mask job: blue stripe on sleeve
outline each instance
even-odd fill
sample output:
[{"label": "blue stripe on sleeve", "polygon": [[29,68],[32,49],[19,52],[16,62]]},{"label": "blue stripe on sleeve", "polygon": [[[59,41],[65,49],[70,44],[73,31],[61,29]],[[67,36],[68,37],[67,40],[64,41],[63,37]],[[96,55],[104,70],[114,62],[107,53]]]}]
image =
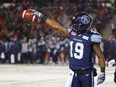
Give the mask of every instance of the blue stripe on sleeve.
[{"label": "blue stripe on sleeve", "polygon": [[94,43],[101,43],[101,41],[102,37],[99,35],[93,34],[91,37],[91,41]]}]

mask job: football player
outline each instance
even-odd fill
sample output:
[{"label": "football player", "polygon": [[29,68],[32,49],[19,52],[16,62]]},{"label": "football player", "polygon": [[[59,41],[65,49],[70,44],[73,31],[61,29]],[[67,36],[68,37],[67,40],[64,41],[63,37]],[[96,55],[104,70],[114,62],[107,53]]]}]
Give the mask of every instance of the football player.
[{"label": "football player", "polygon": [[70,76],[71,76],[68,81],[71,81],[67,83],[67,87],[94,87],[93,79],[94,79],[93,73],[94,71],[93,67],[92,56],[93,52],[95,52],[98,57],[100,69],[101,71],[100,75],[99,75],[97,80],[97,84],[100,84],[104,82],[105,78],[105,59],[103,54],[100,48],[101,39],[102,39],[101,35],[97,32],[91,32],[90,29],[92,23],[92,19],[91,16],[84,12],[80,12],[75,15],[72,19],[72,21],[69,29],[66,29],[57,22],[55,20],[48,18],[43,14],[37,11],[35,11],[31,14],[34,15],[35,15],[39,17],[39,22],[44,22],[55,29],[56,30],[60,33],[66,37],[68,37],[70,40],[70,52],[69,67],[71,71]]}]

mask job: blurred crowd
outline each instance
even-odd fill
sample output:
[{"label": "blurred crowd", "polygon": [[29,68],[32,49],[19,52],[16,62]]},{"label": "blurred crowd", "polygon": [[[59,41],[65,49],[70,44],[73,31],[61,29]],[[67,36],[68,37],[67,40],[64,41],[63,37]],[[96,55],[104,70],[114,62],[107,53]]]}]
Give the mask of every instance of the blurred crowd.
[{"label": "blurred crowd", "polygon": [[[71,19],[75,13],[79,12],[80,11],[85,11],[91,15],[93,19],[93,23],[92,27],[93,29],[95,28],[98,32],[102,33],[105,27],[109,22],[115,14],[115,7],[110,3],[101,3],[101,2],[96,4],[96,2],[86,3],[87,4],[81,3],[81,4],[77,2],[73,4],[73,1],[77,1],[76,0],[72,0],[72,4],[68,2],[71,0],[62,0],[64,2],[56,2],[61,0],[54,0],[57,1],[53,3],[47,3],[42,6],[40,4],[27,2],[17,3],[13,3],[7,4],[1,3],[0,8],[0,63],[19,63],[26,64],[30,63],[33,64],[37,63],[44,64],[48,64],[52,61],[53,64],[57,64],[59,63],[64,64],[68,62],[69,54],[69,39],[67,38],[61,37],[63,36],[56,31],[55,31],[50,27],[47,25],[43,23],[39,24],[37,23],[33,23],[26,20],[23,20],[20,15],[20,12],[26,9],[34,9],[39,11],[45,14],[46,16],[56,20],[57,21],[63,26],[67,29],[70,25]],[[116,49],[116,36],[115,37],[115,41],[114,38],[111,44],[115,43],[114,45]],[[109,50],[106,47],[111,45],[107,45],[105,43],[104,48],[104,50]],[[107,59],[108,57],[109,59],[109,52],[108,55],[106,51],[104,53]],[[116,32],[115,34],[114,34],[112,35],[116,35]],[[116,58],[116,54],[115,57],[112,58]]]},{"label": "blurred crowd", "polygon": [[[109,63],[113,63],[113,65],[116,65],[116,21],[114,20],[112,20],[111,23],[111,34],[109,38],[108,37],[108,41],[104,41],[104,54],[107,59],[106,59]],[[115,18],[115,17],[114,16],[114,18]]]}]

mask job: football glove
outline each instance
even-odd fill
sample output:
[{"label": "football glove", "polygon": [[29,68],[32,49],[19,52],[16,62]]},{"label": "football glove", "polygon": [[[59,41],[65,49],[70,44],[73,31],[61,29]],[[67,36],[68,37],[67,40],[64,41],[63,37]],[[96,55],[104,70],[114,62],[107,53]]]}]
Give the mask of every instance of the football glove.
[{"label": "football glove", "polygon": [[103,72],[101,72],[98,77],[97,80],[97,85],[98,85],[104,82],[105,80],[105,73]]},{"label": "football glove", "polygon": [[43,14],[39,12],[34,10],[34,12],[30,15],[35,15],[39,17],[41,19],[43,16]]},{"label": "football glove", "polygon": [[34,12],[30,14],[33,15],[34,15],[38,17],[38,22],[42,22],[41,21],[45,22],[46,18],[41,12],[31,9],[31,10]]}]

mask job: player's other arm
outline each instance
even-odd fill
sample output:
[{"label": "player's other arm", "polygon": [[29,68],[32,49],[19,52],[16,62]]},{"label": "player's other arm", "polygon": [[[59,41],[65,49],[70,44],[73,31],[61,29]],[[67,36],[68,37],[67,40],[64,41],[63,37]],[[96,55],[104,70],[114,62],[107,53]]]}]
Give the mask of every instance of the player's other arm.
[{"label": "player's other arm", "polygon": [[91,36],[91,40],[93,43],[93,47],[94,51],[96,54],[98,58],[99,64],[101,71],[101,72],[98,77],[97,81],[97,85],[103,83],[105,80],[105,59],[102,51],[100,47],[101,40],[102,38],[99,33],[95,33]]},{"label": "player's other arm", "polygon": [[101,72],[104,72],[105,74],[105,59],[102,51],[100,47],[101,40],[102,38],[100,34],[96,32],[97,33],[93,33],[92,37],[91,35],[91,40],[93,44],[93,47],[94,51],[96,54],[98,58],[100,69],[101,67]]},{"label": "player's other arm", "polygon": [[98,85],[104,82],[105,80],[105,59],[103,54],[99,45],[94,45],[93,48],[98,58],[99,64],[101,71],[101,72],[98,77],[97,80],[97,85]]},{"label": "player's other arm", "polygon": [[95,44],[94,46],[93,44],[93,48],[98,58],[99,64],[101,71],[102,72],[106,73],[105,72],[105,59],[101,49],[99,45]]},{"label": "player's other arm", "polygon": [[44,15],[41,13],[37,11],[35,11],[31,14],[34,15],[35,15],[39,17],[39,21],[37,22],[44,22],[55,29],[56,30],[63,35],[63,36],[68,37],[69,35],[66,29],[59,24],[59,23],[52,19],[48,18]]}]

